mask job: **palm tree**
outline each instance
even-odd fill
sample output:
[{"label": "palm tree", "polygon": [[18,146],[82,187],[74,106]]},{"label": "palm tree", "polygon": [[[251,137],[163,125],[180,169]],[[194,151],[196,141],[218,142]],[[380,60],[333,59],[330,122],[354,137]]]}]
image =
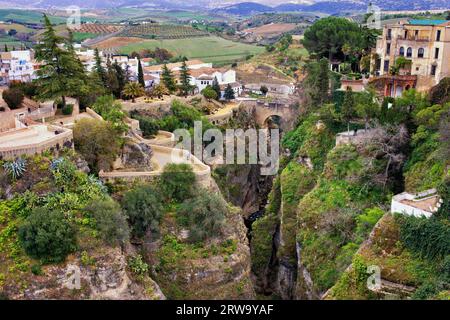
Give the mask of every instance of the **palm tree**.
[{"label": "palm tree", "polygon": [[165,95],[169,95],[170,93],[166,86],[165,85],[161,83],[157,85],[156,85],[151,92],[151,95],[160,99]]},{"label": "palm tree", "polygon": [[144,95],[145,92],[142,86],[138,83],[134,82],[130,82],[125,85],[123,92],[124,95],[131,98],[133,103],[135,103],[135,98],[140,96]]}]

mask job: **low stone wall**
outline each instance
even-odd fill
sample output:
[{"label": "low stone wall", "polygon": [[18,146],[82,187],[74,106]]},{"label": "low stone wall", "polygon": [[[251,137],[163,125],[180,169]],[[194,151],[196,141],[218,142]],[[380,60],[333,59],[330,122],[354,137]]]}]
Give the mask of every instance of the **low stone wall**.
[{"label": "low stone wall", "polygon": [[[191,164],[198,183],[205,187],[211,187],[211,172],[210,167],[205,164],[186,150],[156,145],[150,145],[153,151],[154,157],[157,153],[171,156],[175,160],[171,163],[186,163]],[[113,181],[117,179],[121,179],[130,181],[138,179],[139,180],[151,180],[161,175],[163,171],[162,167],[157,170],[140,172],[130,171],[113,171],[109,172],[99,171],[99,177],[104,181]]]},{"label": "low stone wall", "polygon": [[366,129],[361,129],[356,131],[356,135],[354,130],[352,130],[348,132],[347,131],[339,133],[336,136],[336,146],[353,143],[355,144],[360,143],[374,134],[376,129],[372,129],[364,130]]},{"label": "low stone wall", "polygon": [[[65,129],[65,131],[56,135],[55,136],[40,143],[24,145],[12,148],[0,148],[0,159],[12,160],[20,156],[27,155],[32,155],[39,154],[45,151],[50,150],[54,150],[58,151],[65,146],[69,146],[73,149],[73,135],[72,130]],[[56,130],[61,130],[61,128],[49,126],[49,129]]]},{"label": "low stone wall", "polygon": [[97,120],[103,120],[101,121],[105,120],[98,114],[93,110],[91,108],[87,107],[86,108],[86,113],[87,113],[93,118]]}]

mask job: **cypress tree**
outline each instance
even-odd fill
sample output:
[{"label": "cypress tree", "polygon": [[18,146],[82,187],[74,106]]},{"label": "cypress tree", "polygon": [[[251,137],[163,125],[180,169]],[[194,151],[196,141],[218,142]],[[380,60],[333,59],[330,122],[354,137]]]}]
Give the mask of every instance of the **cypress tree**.
[{"label": "cypress tree", "polygon": [[162,71],[162,76],[161,74],[162,81],[165,86],[169,91],[171,93],[175,92],[176,90],[176,84],[172,73],[168,68],[166,64],[164,64]]},{"label": "cypress tree", "polygon": [[99,52],[97,48],[96,47],[94,51],[95,63],[95,71],[98,75],[98,76],[106,87],[106,73],[105,69],[102,65],[101,56],[100,58]]},{"label": "cypress tree", "polygon": [[224,93],[224,97],[226,100],[230,100],[235,99],[235,95],[234,91],[229,83],[226,88]]},{"label": "cypress tree", "polygon": [[213,88],[216,93],[217,93],[217,97],[220,98],[221,94],[221,91],[219,83],[216,76],[215,78],[214,76],[214,79],[212,85],[212,90]]},{"label": "cypress tree", "polygon": [[145,88],[145,82],[144,77],[143,70],[140,59],[138,61],[138,81],[140,85],[144,88]]},{"label": "cypress tree", "polygon": [[180,72],[181,88],[183,95],[187,96],[190,92],[192,88],[192,87],[190,83],[191,76],[190,75],[189,70],[187,66],[185,61],[183,61]]}]

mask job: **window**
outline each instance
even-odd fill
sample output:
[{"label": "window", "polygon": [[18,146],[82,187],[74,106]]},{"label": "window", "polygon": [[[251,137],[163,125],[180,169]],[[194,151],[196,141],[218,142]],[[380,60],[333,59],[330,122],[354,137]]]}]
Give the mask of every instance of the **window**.
[{"label": "window", "polygon": [[423,58],[424,56],[424,49],[423,48],[419,48],[418,51],[418,58]]},{"label": "window", "polygon": [[384,63],[384,71],[387,72],[389,71],[389,60],[385,60]]},{"label": "window", "polygon": [[392,29],[388,29],[387,32],[387,39],[391,39],[392,33]]},{"label": "window", "polygon": [[404,39],[407,39],[408,33],[407,29],[406,31],[405,29],[404,35]]},{"label": "window", "polygon": [[419,31],[417,30],[415,30],[415,37],[417,38],[419,34]]},{"label": "window", "polygon": [[436,41],[440,41],[441,34],[441,30],[437,30]]},{"label": "window", "polygon": [[412,57],[412,49],[410,46],[407,50],[407,57]]},{"label": "window", "polygon": [[404,47],[400,47],[399,51],[399,55],[402,56],[404,56]]},{"label": "window", "polygon": [[438,59],[439,57],[439,48],[435,48],[435,59]]},{"label": "window", "polygon": [[387,43],[386,51],[386,55],[390,55],[391,44],[389,43]]},{"label": "window", "polygon": [[437,66],[436,65],[432,65],[431,68],[431,75],[436,75],[436,70]]}]

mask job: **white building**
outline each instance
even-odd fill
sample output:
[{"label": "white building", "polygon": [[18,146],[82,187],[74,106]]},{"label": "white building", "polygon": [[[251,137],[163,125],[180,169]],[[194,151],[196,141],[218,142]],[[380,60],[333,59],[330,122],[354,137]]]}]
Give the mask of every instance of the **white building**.
[{"label": "white building", "polygon": [[31,50],[22,50],[16,51],[4,52],[0,53],[0,83],[8,84],[12,81],[28,82],[36,78],[35,71],[35,66],[33,63],[33,54]]},{"label": "white building", "polygon": [[440,198],[436,193],[436,189],[431,189],[420,193],[412,194],[405,192],[396,195],[392,198],[391,205],[391,213],[399,213],[413,216],[418,217],[424,216],[428,218],[432,216],[433,213],[437,212],[442,200]]}]

